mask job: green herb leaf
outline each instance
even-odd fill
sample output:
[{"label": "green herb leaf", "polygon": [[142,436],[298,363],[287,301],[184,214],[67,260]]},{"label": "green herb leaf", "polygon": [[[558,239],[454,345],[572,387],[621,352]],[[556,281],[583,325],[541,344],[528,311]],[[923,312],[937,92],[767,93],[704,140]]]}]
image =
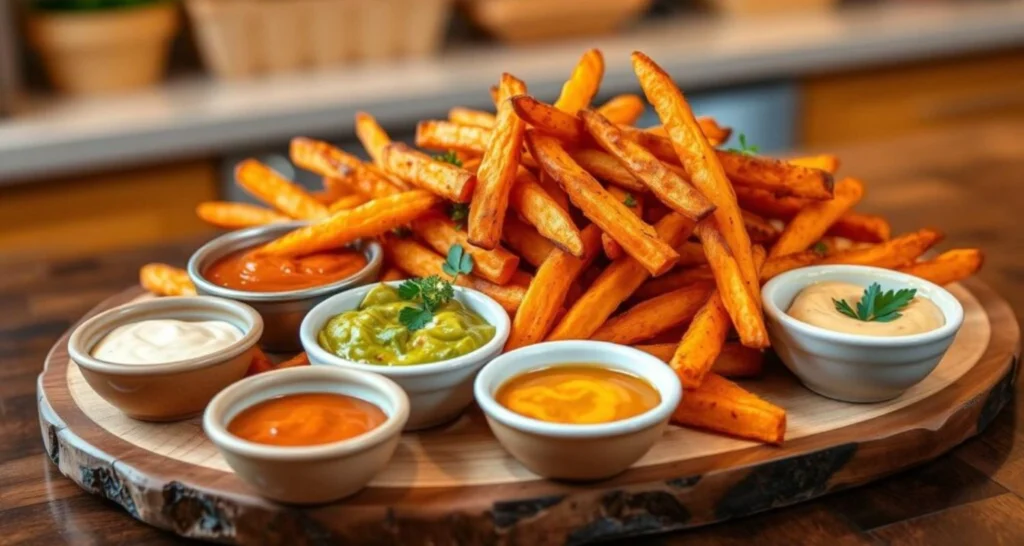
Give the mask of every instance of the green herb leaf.
[{"label": "green herb leaf", "polygon": [[421,307],[414,307],[403,307],[399,313],[399,321],[411,331],[415,331],[424,328],[433,318],[433,313]]},{"label": "green herb leaf", "polygon": [[836,311],[851,318],[867,322],[890,322],[902,316],[900,312],[910,304],[916,296],[916,289],[904,289],[882,292],[879,283],[872,283],[864,292],[859,302],[856,303],[856,312],[847,301],[832,299]]},{"label": "green herb leaf", "polygon": [[398,286],[398,291],[399,297],[404,300],[412,300],[421,295],[421,287],[418,279],[408,279]]},{"label": "green herb leaf", "polygon": [[435,155],[434,159],[441,162],[449,163],[458,167],[462,167],[463,165],[462,161],[458,157],[454,150],[449,150],[443,154]]},{"label": "green herb leaf", "polygon": [[436,275],[432,275],[425,278],[410,279],[399,285],[398,294],[403,300],[416,302],[416,304],[402,309],[399,314],[399,321],[411,331],[419,329],[431,321],[435,312],[441,307],[453,299],[455,294],[453,284],[460,274],[470,274],[474,268],[472,258],[459,244],[454,244],[450,247],[445,263],[441,266],[444,273],[452,277],[451,282]]},{"label": "green herb leaf", "polygon": [[623,202],[625,206],[630,207],[634,207],[638,204],[635,198],[631,193],[627,193],[625,197]]},{"label": "green herb leaf", "polygon": [[468,217],[469,209],[469,205],[464,203],[450,203],[448,207],[447,214],[448,216],[455,224],[456,229],[464,229],[466,221]]},{"label": "green herb leaf", "polygon": [[759,152],[759,147],[755,145],[748,144],[747,139],[745,134],[741,133],[738,138],[740,146],[740,148],[731,148],[727,150],[729,151],[746,155],[754,155]]},{"label": "green herb leaf", "polygon": [[463,248],[457,244],[453,244],[449,249],[445,264],[441,267],[445,273],[453,277],[453,282],[459,274],[468,274],[472,272],[474,266],[472,256],[465,252]]},{"label": "green herb leaf", "polygon": [[819,241],[813,245],[811,249],[812,251],[821,256],[825,256],[828,252],[828,247],[823,241]]}]

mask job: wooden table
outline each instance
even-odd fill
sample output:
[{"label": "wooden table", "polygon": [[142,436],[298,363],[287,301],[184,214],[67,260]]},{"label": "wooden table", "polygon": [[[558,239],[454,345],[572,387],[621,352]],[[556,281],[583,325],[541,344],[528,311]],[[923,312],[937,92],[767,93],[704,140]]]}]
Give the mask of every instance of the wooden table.
[{"label": "wooden table", "polygon": [[[137,267],[148,260],[184,264],[195,244],[143,249],[130,253],[57,261],[27,260],[4,262],[0,282],[0,540],[3,544],[173,544],[182,540],[138,522],[112,504],[85,493],[59,473],[43,453],[36,412],[35,383],[45,355],[56,339],[93,305],[136,281]],[[868,486],[738,521],[630,543],[661,544],[749,544],[768,545],[925,544],[1015,544],[1024,542],[1024,436],[1015,436],[1024,407],[1015,401],[997,417],[983,434],[929,464]],[[861,209],[891,217],[896,233],[927,225],[939,226],[949,235],[942,248],[977,246],[984,248],[989,259],[981,277],[1012,303],[1019,321],[1024,318],[1024,230],[1017,228],[1024,211],[1024,126],[1003,124],[928,135],[840,151],[845,171],[866,181],[869,193]]]}]

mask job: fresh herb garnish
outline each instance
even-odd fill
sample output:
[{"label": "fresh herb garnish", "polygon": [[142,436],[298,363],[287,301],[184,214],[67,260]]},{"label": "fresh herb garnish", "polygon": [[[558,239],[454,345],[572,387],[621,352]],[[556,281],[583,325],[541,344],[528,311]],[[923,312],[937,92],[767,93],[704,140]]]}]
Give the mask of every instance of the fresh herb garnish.
[{"label": "fresh herb garnish", "polygon": [[454,150],[450,150],[442,154],[434,155],[434,159],[441,162],[449,163],[458,167],[462,167],[463,163],[458,157]]},{"label": "fresh herb garnish", "polygon": [[625,206],[630,207],[634,207],[638,204],[635,198],[631,193],[626,193],[626,195],[623,202]]},{"label": "fresh herb garnish", "polygon": [[754,155],[759,152],[759,147],[752,144],[748,144],[747,139],[745,134],[741,133],[738,138],[740,146],[740,149],[734,148],[730,148],[728,151],[734,152],[746,155]]},{"label": "fresh herb garnish", "polygon": [[822,241],[818,241],[812,246],[811,250],[815,253],[821,256],[827,255],[829,249],[827,244]]},{"label": "fresh herb garnish", "polygon": [[856,305],[856,310],[845,300],[832,299],[836,310],[842,314],[855,319],[867,322],[890,322],[902,316],[899,312],[908,306],[916,295],[916,289],[901,289],[896,291],[890,290],[883,293],[878,283],[872,283],[864,292],[860,300]]},{"label": "fresh herb garnish", "polygon": [[454,296],[453,284],[461,274],[470,274],[473,269],[473,259],[459,244],[453,244],[449,249],[445,262],[442,266],[443,272],[451,277],[451,281],[445,280],[436,274],[424,278],[410,279],[403,282],[398,288],[399,297],[404,300],[416,302],[416,305],[403,308],[399,314],[399,321],[411,331],[419,330],[431,322],[436,310],[451,300]]},{"label": "fresh herb garnish", "polygon": [[454,222],[456,229],[463,229],[467,220],[469,211],[469,205],[465,203],[449,203],[447,210],[447,216]]}]

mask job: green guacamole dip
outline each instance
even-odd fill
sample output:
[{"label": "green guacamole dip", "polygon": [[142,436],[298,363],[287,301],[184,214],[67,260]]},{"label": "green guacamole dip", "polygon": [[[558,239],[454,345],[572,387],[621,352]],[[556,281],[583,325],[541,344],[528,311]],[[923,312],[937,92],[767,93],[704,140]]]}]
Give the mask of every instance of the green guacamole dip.
[{"label": "green guacamole dip", "polygon": [[467,354],[483,346],[495,336],[496,330],[481,317],[453,299],[435,311],[433,320],[423,328],[412,332],[399,322],[399,314],[402,308],[417,305],[411,301],[402,300],[394,288],[381,284],[371,290],[357,309],[339,314],[328,321],[318,335],[318,343],[324,349],[340,357],[351,361],[392,366],[400,366],[439,362]]}]

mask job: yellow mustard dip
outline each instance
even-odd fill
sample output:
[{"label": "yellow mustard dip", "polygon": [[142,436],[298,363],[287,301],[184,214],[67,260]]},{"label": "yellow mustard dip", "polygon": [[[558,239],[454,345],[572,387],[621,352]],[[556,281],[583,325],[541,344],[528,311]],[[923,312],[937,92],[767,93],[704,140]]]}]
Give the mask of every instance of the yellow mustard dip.
[{"label": "yellow mustard dip", "polygon": [[864,286],[839,282],[822,282],[808,286],[799,293],[786,312],[797,320],[836,332],[862,335],[886,337],[904,336],[927,332],[938,328],[945,324],[945,318],[941,310],[929,299],[919,296],[915,297],[908,306],[900,311],[901,316],[889,322],[863,321],[845,315],[836,310],[834,300],[846,300],[854,309],[864,293]]}]

